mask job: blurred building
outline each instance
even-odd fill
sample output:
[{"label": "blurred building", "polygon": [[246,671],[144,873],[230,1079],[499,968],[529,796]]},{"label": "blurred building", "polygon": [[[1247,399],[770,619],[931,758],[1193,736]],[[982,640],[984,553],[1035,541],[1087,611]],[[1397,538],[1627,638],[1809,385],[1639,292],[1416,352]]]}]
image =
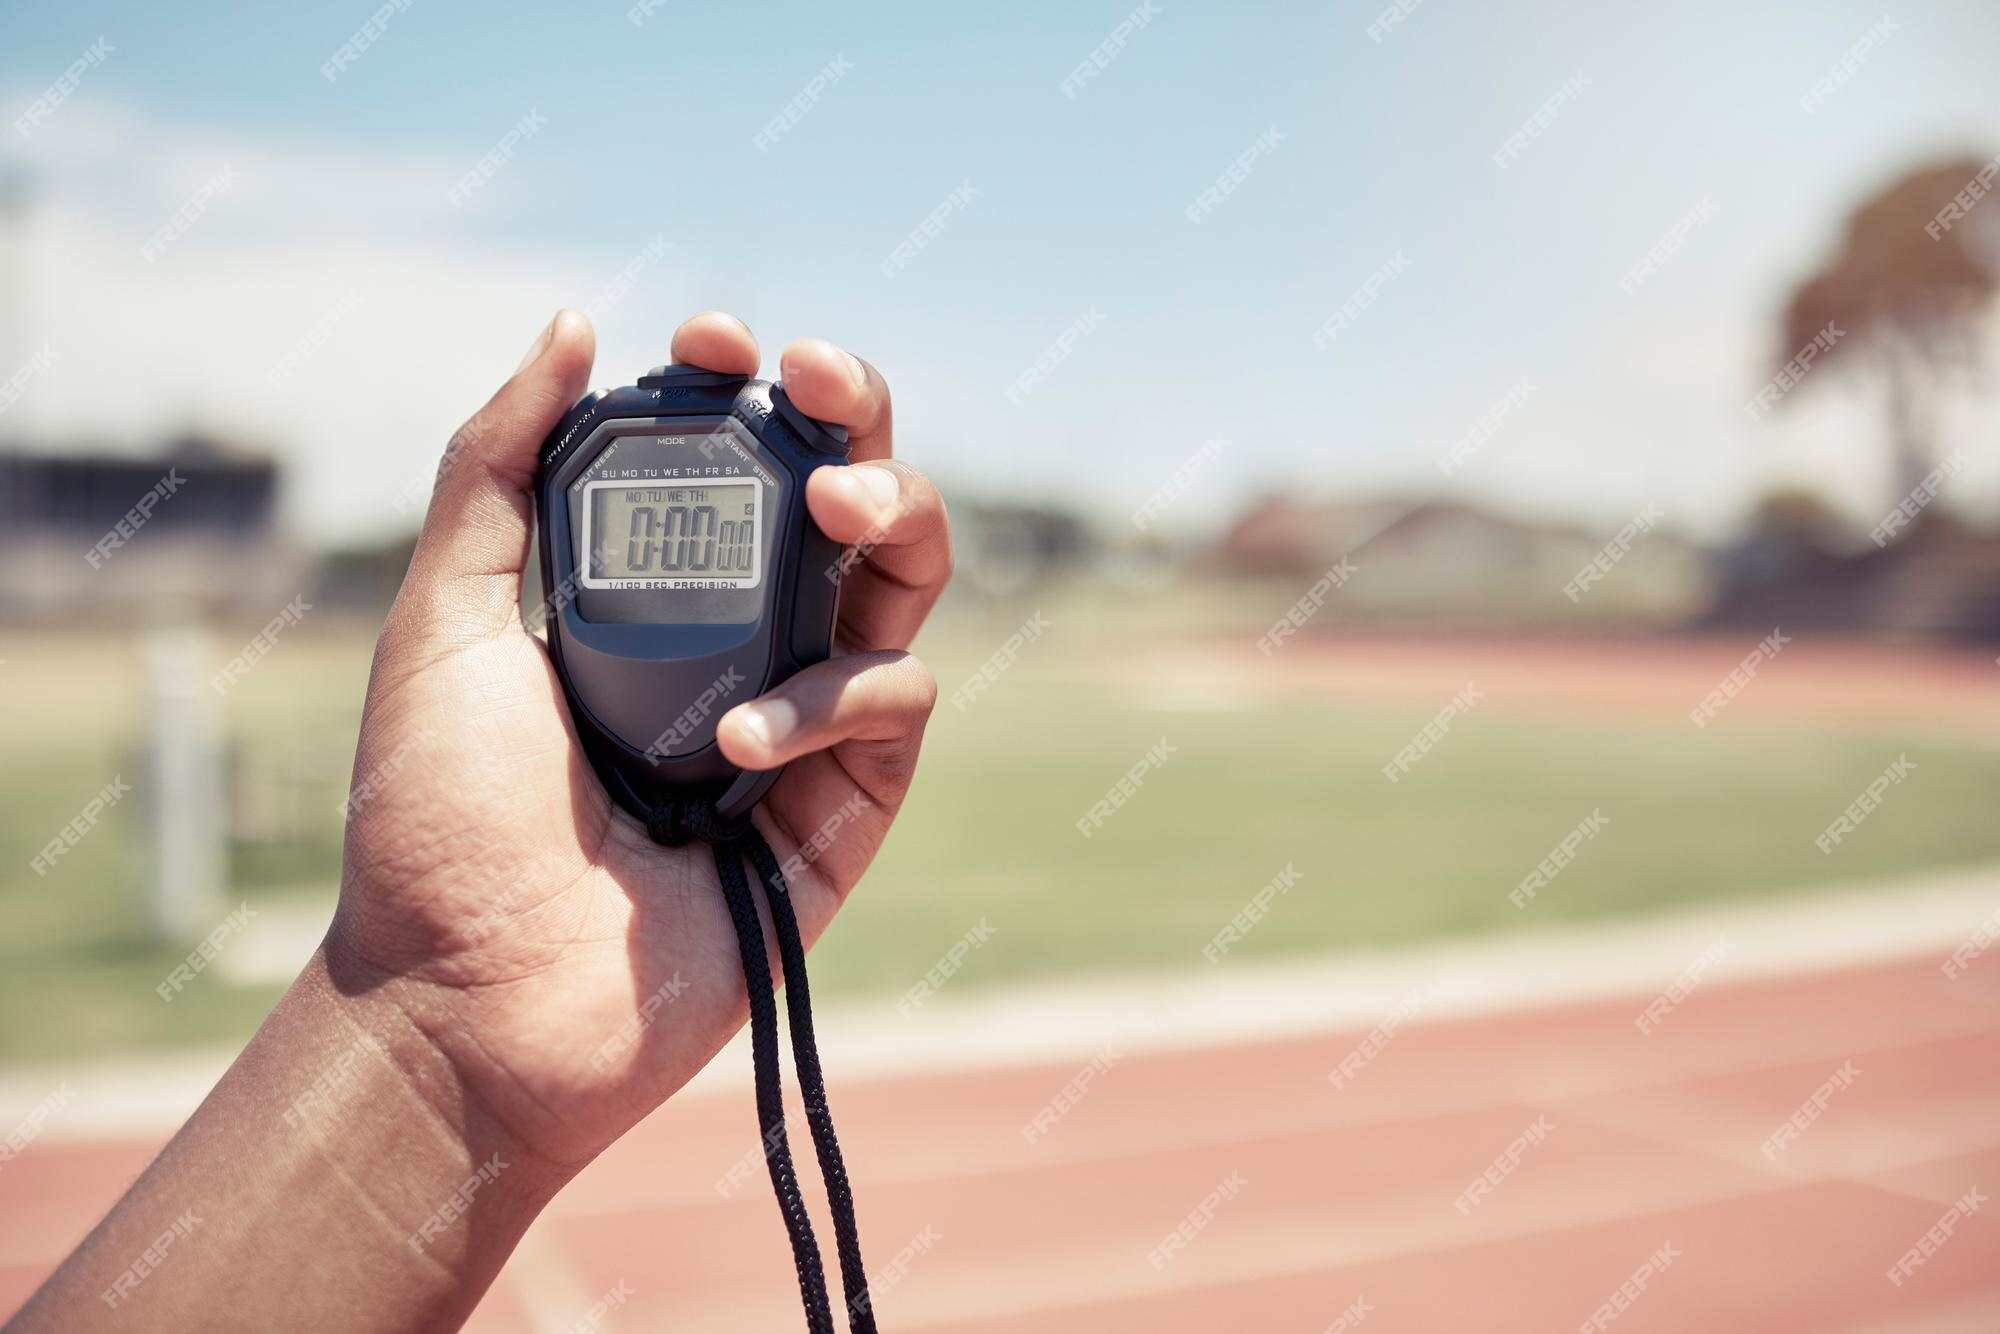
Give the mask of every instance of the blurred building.
[{"label": "blurred building", "polygon": [[1252,506],[1220,540],[1215,563],[1224,574],[1312,580],[1345,558],[1357,568],[1340,592],[1342,621],[1369,620],[1462,625],[1507,625],[1618,621],[1653,626],[1678,624],[1708,602],[1711,573],[1707,556],[1696,544],[1658,527],[1644,532],[1619,556],[1612,572],[1572,602],[1563,588],[1606,549],[1607,533],[1577,526],[1539,523],[1456,501],[1377,500],[1352,504],[1273,499]]},{"label": "blurred building", "polygon": [[1101,550],[1085,523],[1075,515],[1049,506],[974,500],[952,504],[951,522],[957,558],[955,583],[987,596],[1003,596],[1015,593],[1062,573],[1074,571],[1097,560]]},{"label": "blurred building", "polygon": [[276,519],[280,469],[269,457],[233,454],[209,439],[184,437],[153,457],[0,452],[0,558],[10,575],[0,586],[0,616],[44,620],[167,620],[192,613],[265,615],[303,590],[309,564],[283,539]]},{"label": "blurred building", "polygon": [[1770,626],[1904,638],[1992,642],[2000,639],[2000,537],[1974,531],[1949,514],[1930,511],[1903,533],[1880,547],[1810,499],[1789,495],[1767,499],[1743,536],[1720,555],[1717,596],[1697,622],[1705,628],[1753,629]]}]

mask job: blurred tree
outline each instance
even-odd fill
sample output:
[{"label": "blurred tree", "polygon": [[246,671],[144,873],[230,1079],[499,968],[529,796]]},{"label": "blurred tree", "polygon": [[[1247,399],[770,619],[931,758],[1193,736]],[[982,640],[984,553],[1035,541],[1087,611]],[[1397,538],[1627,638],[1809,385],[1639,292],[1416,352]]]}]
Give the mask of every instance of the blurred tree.
[{"label": "blurred tree", "polygon": [[1977,204],[1947,227],[1938,221],[1941,212],[1992,160],[1966,156],[1916,168],[1860,204],[1850,217],[1840,249],[1794,288],[1784,313],[1780,365],[1786,364],[1831,326],[1838,330],[1822,360],[1860,370],[1872,368],[1884,384],[1896,502],[1917,486],[1933,466],[1935,412],[1943,383],[1952,371],[1976,362],[1981,319],[2000,279],[1993,236],[2000,227],[2000,200]]}]

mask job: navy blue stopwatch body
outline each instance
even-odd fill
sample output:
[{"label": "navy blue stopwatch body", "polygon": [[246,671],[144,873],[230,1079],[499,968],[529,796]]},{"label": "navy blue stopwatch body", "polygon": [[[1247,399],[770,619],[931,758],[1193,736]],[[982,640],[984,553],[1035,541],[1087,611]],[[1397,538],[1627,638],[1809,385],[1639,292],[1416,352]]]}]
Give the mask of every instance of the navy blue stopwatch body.
[{"label": "navy blue stopwatch body", "polygon": [[820,532],[806,511],[805,482],[813,470],[847,463],[847,432],[799,413],[778,384],[686,366],[655,367],[631,387],[591,393],[568,413],[542,447],[536,497],[549,646],[584,751],[615,801],[642,819],[660,802],[684,796],[712,800],[725,818],[745,813],[764,795],[780,771],[741,771],[721,756],[714,736],[720,715],[829,655],[843,548]]}]

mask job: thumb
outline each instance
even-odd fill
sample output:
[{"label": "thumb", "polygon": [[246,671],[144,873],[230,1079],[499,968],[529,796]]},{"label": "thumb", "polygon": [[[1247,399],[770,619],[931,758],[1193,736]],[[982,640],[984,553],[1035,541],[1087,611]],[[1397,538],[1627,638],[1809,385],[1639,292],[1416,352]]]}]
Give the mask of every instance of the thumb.
[{"label": "thumb", "polygon": [[446,449],[417,546],[390,622],[456,641],[488,637],[508,628],[517,609],[521,577],[533,528],[533,492],[541,444],[586,390],[594,356],[594,332],[583,313],[566,309],[558,312],[532,345],[515,373],[452,438]]}]

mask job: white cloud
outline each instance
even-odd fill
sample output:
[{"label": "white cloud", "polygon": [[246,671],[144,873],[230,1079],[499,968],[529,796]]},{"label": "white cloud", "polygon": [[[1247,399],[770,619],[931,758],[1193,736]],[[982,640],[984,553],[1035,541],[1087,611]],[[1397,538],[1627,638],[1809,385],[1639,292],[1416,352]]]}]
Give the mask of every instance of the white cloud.
[{"label": "white cloud", "polygon": [[[439,156],[274,142],[173,128],[127,111],[66,106],[27,145],[36,198],[27,232],[29,300],[12,318],[14,342],[53,348],[58,357],[7,424],[50,447],[151,448],[167,433],[193,426],[273,451],[289,464],[286,500],[290,517],[308,540],[380,535],[410,524],[391,503],[414,475],[429,473],[452,430],[482,404],[558,306],[588,302],[625,262],[555,245],[518,246],[461,238],[469,222],[444,196],[467,164]],[[142,257],[140,246],[226,164],[238,175],[154,262]],[[265,377],[332,309],[353,296],[353,313],[328,322],[325,343],[277,388]],[[619,327],[672,288],[670,254],[613,321]],[[482,199],[467,211],[506,205]]]}]

